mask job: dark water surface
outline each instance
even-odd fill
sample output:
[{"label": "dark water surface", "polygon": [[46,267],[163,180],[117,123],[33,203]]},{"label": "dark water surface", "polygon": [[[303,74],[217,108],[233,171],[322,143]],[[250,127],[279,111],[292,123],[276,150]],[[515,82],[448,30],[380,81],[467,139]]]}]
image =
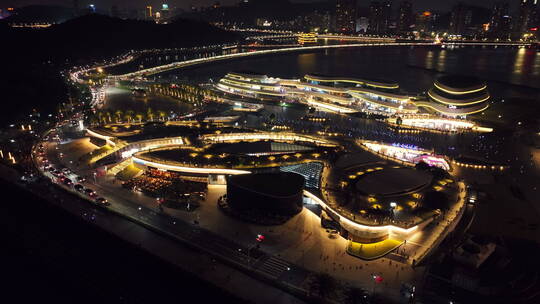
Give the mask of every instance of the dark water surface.
[{"label": "dark water surface", "polygon": [[391,80],[399,82],[404,91],[416,94],[428,90],[434,79],[444,74],[473,75],[486,80],[495,99],[506,98],[522,98],[540,100],[540,53],[535,50],[515,47],[477,47],[443,48],[434,45],[433,47],[380,47],[325,50],[311,53],[294,53],[238,59],[167,72],[161,76],[195,81],[217,80],[230,71],[251,71],[266,74],[271,77],[292,78],[299,78],[308,73],[312,73]]}]

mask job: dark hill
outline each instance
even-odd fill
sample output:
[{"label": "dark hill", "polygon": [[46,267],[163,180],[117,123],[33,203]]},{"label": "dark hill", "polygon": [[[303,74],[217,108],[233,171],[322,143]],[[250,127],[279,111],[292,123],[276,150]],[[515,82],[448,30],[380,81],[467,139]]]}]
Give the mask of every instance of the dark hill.
[{"label": "dark hill", "polygon": [[15,29],[7,29],[4,37],[9,37],[14,43],[10,44],[7,51],[12,51],[19,55],[26,55],[31,56],[30,60],[83,60],[95,58],[105,58],[120,54],[132,49],[170,48],[212,44],[233,41],[238,38],[235,34],[216,28],[204,22],[179,19],[169,24],[159,25],[149,21],[131,20],[124,20],[101,15],[87,15],[41,30]]},{"label": "dark hill", "polygon": [[32,5],[19,8],[15,10],[13,15],[4,20],[9,23],[60,23],[73,18],[73,10],[69,8],[59,6],[39,5]]},{"label": "dark hill", "polygon": [[233,42],[238,39],[236,34],[219,29],[203,22],[179,19],[169,24],[159,25],[152,22],[135,20],[125,20],[99,15],[87,15],[43,29],[14,28],[7,26],[7,21],[0,22],[0,40],[2,46],[0,88],[3,110],[0,114],[2,125],[12,123],[20,115],[29,113],[30,109],[49,112],[61,101],[66,101],[67,89],[58,72],[73,65],[91,63],[96,60],[110,58],[132,50],[160,48],[177,48]]}]

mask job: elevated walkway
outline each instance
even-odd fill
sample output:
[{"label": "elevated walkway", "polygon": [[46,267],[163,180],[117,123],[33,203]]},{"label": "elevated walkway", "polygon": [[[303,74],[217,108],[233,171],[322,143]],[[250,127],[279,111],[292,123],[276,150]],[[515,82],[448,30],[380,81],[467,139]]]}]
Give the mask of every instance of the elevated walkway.
[{"label": "elevated walkway", "polygon": [[116,178],[123,181],[127,181],[133,178],[137,177],[143,173],[143,171],[136,167],[132,164],[130,164],[116,174]]},{"label": "elevated walkway", "polygon": [[132,162],[131,158],[128,158],[117,164],[108,170],[107,173],[109,175],[115,176],[116,175],[121,171],[123,170],[128,166],[132,164]]}]

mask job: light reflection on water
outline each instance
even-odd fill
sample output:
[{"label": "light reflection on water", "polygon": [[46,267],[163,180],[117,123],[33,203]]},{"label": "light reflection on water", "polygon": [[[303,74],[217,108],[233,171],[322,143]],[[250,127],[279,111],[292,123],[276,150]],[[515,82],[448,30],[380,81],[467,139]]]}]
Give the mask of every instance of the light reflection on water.
[{"label": "light reflection on water", "polygon": [[181,79],[192,81],[206,81],[210,78],[218,79],[230,71],[251,71],[284,78],[298,78],[309,73],[317,73],[398,81],[405,91],[413,93],[425,92],[432,84],[434,79],[444,74],[473,75],[487,81],[493,96],[497,98],[522,97],[540,100],[540,57],[536,50],[512,47],[455,47],[443,49],[439,47],[387,47],[383,48],[364,48],[329,50],[311,53],[295,53],[247,58],[216,63],[191,68],[180,71],[171,71],[165,75],[176,75]]}]

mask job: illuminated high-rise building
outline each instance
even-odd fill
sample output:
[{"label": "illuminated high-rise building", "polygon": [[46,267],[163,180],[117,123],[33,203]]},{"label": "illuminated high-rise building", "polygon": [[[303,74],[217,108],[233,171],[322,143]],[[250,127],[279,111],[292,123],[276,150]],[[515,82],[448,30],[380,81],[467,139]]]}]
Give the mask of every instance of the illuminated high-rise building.
[{"label": "illuminated high-rise building", "polygon": [[491,18],[489,24],[489,30],[490,36],[501,38],[505,37],[509,34],[511,25],[511,18],[509,15],[509,5],[508,1],[497,1],[494,6],[492,12]]},{"label": "illuminated high-rise building", "polygon": [[391,11],[391,3],[388,1],[378,2],[380,1],[373,1],[370,3],[369,30],[370,33],[379,34],[383,34],[388,32],[389,27],[390,23]]},{"label": "illuminated high-rise building", "polygon": [[73,0],[73,12],[74,16],[79,16],[80,12],[79,0]]},{"label": "illuminated high-rise building", "polygon": [[111,8],[111,13],[110,13],[112,17],[119,18],[120,16],[120,11],[117,5],[113,5]]},{"label": "illuminated high-rise building", "polygon": [[465,35],[469,26],[472,22],[472,11],[469,6],[462,2],[458,2],[453,8],[451,13],[450,22],[450,33],[457,35]]},{"label": "illuminated high-rise building", "polygon": [[521,0],[519,11],[519,15],[517,27],[517,31],[520,33],[527,33],[530,29],[538,27],[538,10],[539,6],[538,1],[540,0]]},{"label": "illuminated high-rise building", "polygon": [[351,33],[355,32],[356,28],[356,4],[357,6],[356,0],[336,0],[336,30],[339,32]]},{"label": "illuminated high-rise building", "polygon": [[170,19],[171,15],[171,10],[170,12],[169,5],[165,3],[163,3],[161,9],[160,14],[162,19],[166,21],[166,20]]},{"label": "illuminated high-rise building", "polygon": [[412,2],[408,0],[403,0],[405,1],[401,1],[399,9],[398,24],[398,31],[401,32],[407,32],[411,30],[411,26],[413,25],[414,21],[414,17],[412,7]]},{"label": "illuminated high-rise building", "polygon": [[146,8],[146,17],[147,19],[151,19],[153,18],[152,7],[153,6],[148,5]]},{"label": "illuminated high-rise building", "polygon": [[435,14],[433,12],[429,11],[425,11],[416,15],[415,22],[415,30],[422,33],[434,31],[434,26],[433,22]]}]

